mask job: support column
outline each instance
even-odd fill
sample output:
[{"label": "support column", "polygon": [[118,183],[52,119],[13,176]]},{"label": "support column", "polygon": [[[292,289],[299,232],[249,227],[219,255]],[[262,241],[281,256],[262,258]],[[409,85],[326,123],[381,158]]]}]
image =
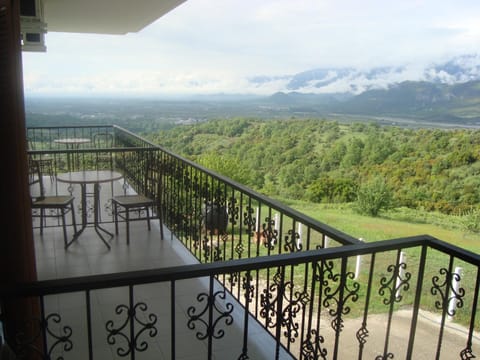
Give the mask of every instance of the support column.
[{"label": "support column", "polygon": [[[2,196],[0,221],[0,284],[2,288],[13,286],[18,283],[36,280],[36,272],[29,190],[26,145],[26,136],[21,45],[20,40],[19,0],[0,0],[0,153],[1,161],[0,188]],[[10,301],[3,304],[4,318],[7,328],[7,338],[17,331],[26,319],[30,319],[33,315],[38,313],[38,306],[36,301]]]}]

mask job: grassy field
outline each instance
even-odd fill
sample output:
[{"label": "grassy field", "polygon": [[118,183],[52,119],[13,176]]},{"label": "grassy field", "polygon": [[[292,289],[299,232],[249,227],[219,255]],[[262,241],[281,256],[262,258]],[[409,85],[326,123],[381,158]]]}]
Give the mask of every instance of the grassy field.
[{"label": "grassy field", "polygon": [[[394,210],[375,218],[360,215],[354,211],[350,205],[314,204],[281,200],[290,206],[328,225],[367,242],[384,240],[426,234],[476,253],[480,253],[480,234],[468,233],[462,227],[458,217],[403,209]],[[429,279],[422,290],[422,308],[429,311],[438,312],[430,292],[434,278],[438,276],[439,269],[448,267],[449,257],[435,250],[429,250],[427,257],[427,267],[424,278]],[[457,260],[454,266],[461,266],[463,270],[463,280],[461,285],[470,296],[465,297],[464,307],[457,312],[456,321],[466,325],[470,322],[471,296],[474,292],[476,273],[476,268]],[[406,250],[409,271],[412,275],[411,284],[415,284],[420,254],[420,248]],[[377,276],[388,275],[383,269],[395,262],[394,253],[386,253],[378,258],[375,265],[379,272]],[[372,312],[382,312],[387,310],[377,292],[372,298],[370,304]],[[364,266],[358,282],[363,283],[367,281],[367,271],[370,261],[368,257],[363,257]],[[410,291],[404,294],[403,305],[412,304],[414,293]],[[361,304],[354,304],[352,308],[352,315],[360,315],[362,311]],[[476,319],[476,328],[480,328],[480,320]]]},{"label": "grassy field", "polygon": [[426,234],[476,253],[480,253],[480,234],[469,233],[461,228],[458,217],[404,209],[389,211],[376,218],[360,215],[354,211],[350,205],[326,204],[317,204],[282,200],[290,206],[326,224],[357,238],[361,238],[368,242]]},{"label": "grassy field", "polygon": [[[480,235],[465,232],[458,217],[403,209],[388,212],[377,218],[358,215],[350,205],[315,204],[282,200],[283,203],[328,225],[367,242],[378,241],[427,234],[478,254],[480,250]],[[392,250],[374,254],[363,255],[360,260],[361,268],[357,279],[347,278],[348,292],[358,283],[357,301],[349,298],[346,304],[350,310],[346,317],[355,318],[362,317],[367,306],[369,314],[387,313],[391,306],[385,302],[389,296],[388,290],[394,283],[387,285],[382,293],[382,285],[394,276],[389,267],[396,262],[400,250]],[[449,268],[450,255],[433,249],[428,248],[422,285],[420,285],[421,298],[420,309],[440,315],[443,311],[438,306],[442,291],[447,294],[444,270]],[[478,268],[455,258],[452,262],[452,271],[457,266],[462,268],[460,287],[465,294],[462,298],[462,305],[457,308],[454,322],[466,326],[470,324]],[[406,265],[405,271],[409,278],[408,286],[401,289],[401,299],[393,305],[393,309],[410,309],[415,301],[419,273],[421,247],[403,249]],[[309,264],[289,267],[284,276],[294,285],[295,297],[309,287],[312,280],[312,267]],[[338,275],[341,271],[342,258],[331,260],[332,268],[332,277],[324,271],[323,302],[325,300],[327,286],[333,294],[339,285]],[[263,292],[262,288],[273,284],[276,269],[261,270],[256,274],[257,282],[256,286],[257,296]],[[313,314],[319,313],[320,309],[335,309],[335,300],[340,296],[336,293],[330,301],[320,303],[320,288],[316,288],[315,299],[311,298]],[[347,259],[346,270],[354,275],[357,257],[353,256]],[[223,242],[225,254],[234,254],[234,250],[229,246],[230,242]],[[268,249],[261,245],[258,249],[258,255],[270,255]],[[480,331],[480,316],[475,318],[475,330]],[[368,287],[370,273],[372,273],[372,286]],[[271,253],[276,254],[279,248],[274,248]],[[480,305],[475,312],[480,313]],[[367,290],[371,292],[367,298]]]}]

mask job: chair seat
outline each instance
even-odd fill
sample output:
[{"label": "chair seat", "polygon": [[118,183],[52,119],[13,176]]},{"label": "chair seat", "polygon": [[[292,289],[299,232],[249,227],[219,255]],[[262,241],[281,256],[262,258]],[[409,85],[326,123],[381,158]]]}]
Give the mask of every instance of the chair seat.
[{"label": "chair seat", "polygon": [[[149,232],[151,228],[150,223],[151,216],[149,211],[149,207],[155,207],[155,200],[142,195],[120,195],[112,197],[112,202],[114,206],[115,226],[115,233],[118,234],[118,219],[119,217],[125,220],[127,233],[127,244],[130,244],[130,221],[146,220],[147,222]],[[156,215],[160,222],[160,231],[161,239],[163,239],[163,223],[161,213]],[[131,212],[138,212],[138,216],[132,218],[130,215]],[[145,215],[140,213],[145,212]]]},{"label": "chair seat", "polygon": [[33,208],[47,207],[53,207],[57,206],[60,207],[64,207],[71,203],[74,199],[74,197],[70,196],[47,196],[43,197],[39,197],[33,200],[32,205]]},{"label": "chair seat", "polygon": [[[32,186],[37,184],[40,196],[39,196],[37,191],[34,192],[38,195],[32,196],[31,194],[31,209],[35,209],[35,212],[32,212],[32,217],[40,217],[40,234],[43,235],[44,222],[47,217],[61,218],[63,230],[65,248],[66,250],[77,234],[74,205],[73,203],[74,197],[70,195],[52,195],[46,196],[44,195],[43,176],[38,162],[32,161],[31,160],[29,168],[29,180],[30,190],[33,190]],[[74,232],[73,239],[69,242],[67,236],[67,226],[65,216],[69,211],[71,213]],[[55,212],[47,211],[49,210],[56,210]]]},{"label": "chair seat", "polygon": [[139,207],[153,204],[154,203],[153,199],[151,199],[145,196],[141,195],[123,195],[119,196],[115,196],[112,200],[120,205],[124,207]]}]

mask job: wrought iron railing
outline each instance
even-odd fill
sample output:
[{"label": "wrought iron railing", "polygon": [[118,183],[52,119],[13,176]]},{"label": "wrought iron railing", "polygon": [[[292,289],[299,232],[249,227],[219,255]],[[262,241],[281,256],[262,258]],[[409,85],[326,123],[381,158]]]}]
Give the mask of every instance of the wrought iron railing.
[{"label": "wrought iron railing", "polygon": [[[32,337],[9,339],[17,354],[29,354],[34,347],[39,347],[52,358],[96,358],[103,345],[119,358],[153,358],[151,347],[160,346],[168,358],[175,359],[180,347],[204,344],[203,352],[199,352],[197,358],[212,359],[224,340],[229,338],[229,356],[224,359],[277,359],[281,358],[314,359],[381,359],[402,358],[471,359],[478,350],[478,339],[475,334],[480,277],[478,256],[426,236],[263,257],[144,271],[36,282],[1,291],[2,303],[23,297],[35,299],[40,305],[39,320],[29,327],[35,329]],[[71,301],[83,305],[85,312],[73,318],[59,296],[65,296]],[[98,316],[102,305],[93,300],[109,292],[115,291],[115,300]],[[162,297],[150,302],[142,301],[142,294],[149,285],[152,292],[161,288]],[[465,328],[452,335],[452,318],[456,320],[464,312]],[[436,309],[438,318],[425,325],[423,308]],[[272,336],[258,344],[259,333],[252,328],[261,324]],[[356,279],[351,267],[361,255],[364,268]],[[201,279],[193,292],[191,279]],[[190,287],[189,298],[181,289],[185,286]],[[401,261],[403,252],[408,253],[407,260]],[[435,259],[439,256],[445,260],[441,265]],[[224,279],[223,287],[216,279]],[[460,287],[451,284],[461,281]]]},{"label": "wrought iron railing", "polygon": [[[468,359],[479,353],[476,332],[480,324],[477,316],[480,275],[480,256],[426,236],[364,244],[351,237],[165,150],[117,127],[111,127],[115,137],[115,147],[106,149],[76,149],[78,167],[97,166],[93,154],[98,151],[110,152],[115,167],[124,173],[127,180],[136,190],[154,195],[164,215],[164,223],[202,264],[177,268],[39,282],[12,289],[2,289],[2,302],[21,296],[33,297],[41,306],[38,334],[41,340],[12,341],[12,346],[23,349],[40,345],[44,352],[65,357],[79,348],[89,350],[84,358],[93,358],[98,344],[93,340],[98,338],[119,357],[137,358],[147,354],[158,340],[160,324],[170,323],[165,342],[160,345],[172,360],[186,337],[189,343],[204,342],[206,351],[198,357],[211,359],[229,334],[238,334],[230,353],[232,359],[263,358],[334,359],[451,358]],[[92,295],[107,288],[125,288],[125,298],[113,304],[99,334],[94,322]],[[86,310],[78,324],[69,324],[61,308],[52,305],[56,295],[75,292]],[[143,302],[139,293],[147,285],[164,289],[167,295],[162,310],[156,311],[155,305]],[[177,289],[193,278],[202,284],[195,295],[182,301],[186,319],[179,318]],[[270,341],[259,348],[252,331],[252,323],[268,330]],[[36,150],[35,155],[65,156],[66,150]],[[147,168],[155,169],[154,181],[146,181]],[[452,323],[464,325],[452,336]]]},{"label": "wrought iron railing", "polygon": [[[122,172],[128,185],[138,192],[157,198],[165,216],[164,221],[174,235],[202,262],[208,262],[295,252],[324,247],[359,243],[357,239],[319,222],[284,205],[183,158],[124,129],[112,125],[112,127],[100,127],[29,128],[27,135],[36,150],[30,151],[30,155],[38,158],[53,157],[56,173],[72,170],[99,169],[112,167]],[[61,138],[94,138],[95,134],[108,132],[114,135],[113,147],[94,147],[92,142],[69,148],[55,142]],[[108,154],[107,161],[99,161],[99,154]],[[146,177],[149,172],[154,174],[147,181]],[[101,221],[112,221],[106,218]]]}]

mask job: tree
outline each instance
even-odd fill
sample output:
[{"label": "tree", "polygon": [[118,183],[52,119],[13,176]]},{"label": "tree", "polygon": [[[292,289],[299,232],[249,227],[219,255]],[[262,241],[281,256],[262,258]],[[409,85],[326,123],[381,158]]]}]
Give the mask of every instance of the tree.
[{"label": "tree", "polygon": [[395,147],[395,143],[392,139],[387,137],[382,133],[377,133],[375,134],[370,134],[365,143],[365,146],[363,152],[363,157],[369,164],[373,165],[378,164],[382,164],[388,157],[396,151]]},{"label": "tree", "polygon": [[364,144],[360,138],[354,137],[348,142],[345,155],[342,160],[342,167],[346,168],[358,165],[362,162],[362,153],[364,146]]},{"label": "tree", "polygon": [[378,216],[380,211],[391,208],[393,204],[393,199],[392,192],[382,177],[377,176],[371,180],[361,185],[360,186],[357,193],[357,197],[356,208],[359,213],[372,216]]},{"label": "tree", "polygon": [[305,193],[305,198],[310,201],[318,203],[323,202],[350,202],[355,199],[357,186],[353,180],[344,178],[339,178],[323,177],[309,185]]}]

